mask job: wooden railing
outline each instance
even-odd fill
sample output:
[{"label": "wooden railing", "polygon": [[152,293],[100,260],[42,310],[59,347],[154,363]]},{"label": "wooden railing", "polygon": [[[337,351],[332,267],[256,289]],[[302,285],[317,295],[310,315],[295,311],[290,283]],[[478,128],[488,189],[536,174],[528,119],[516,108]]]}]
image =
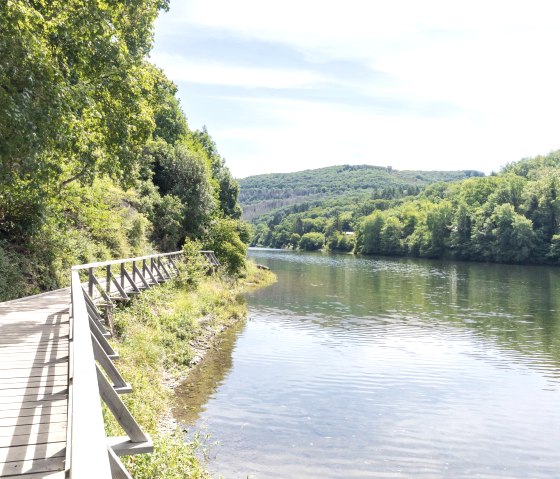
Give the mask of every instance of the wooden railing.
[{"label": "wooden railing", "polygon": [[[172,278],[180,273],[179,262],[183,260],[183,251],[74,266],[72,270],[71,298],[69,391],[66,468],[71,479],[93,478],[100,479],[112,479],[131,478],[118,456],[152,452],[153,446],[150,437],[144,433],[118,395],[131,392],[131,388],[120,374],[114,363],[118,356],[109,343],[111,310],[116,301],[127,301],[131,296]],[[127,436],[107,438],[105,434],[99,395],[125,432]],[[220,264],[212,251],[202,251],[211,268],[215,269]]]}]

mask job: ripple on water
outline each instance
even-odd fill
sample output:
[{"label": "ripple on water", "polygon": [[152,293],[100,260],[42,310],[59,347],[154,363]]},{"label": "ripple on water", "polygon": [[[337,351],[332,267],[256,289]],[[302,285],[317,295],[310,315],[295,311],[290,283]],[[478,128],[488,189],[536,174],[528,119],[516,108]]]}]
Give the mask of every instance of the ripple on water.
[{"label": "ripple on water", "polygon": [[250,295],[250,322],[232,339],[227,361],[202,364],[221,378],[205,397],[198,398],[204,406],[192,421],[195,428],[204,426],[220,445],[210,452],[210,469],[229,478],[488,478],[557,478],[560,453],[555,446],[560,439],[560,393],[558,389],[560,346],[556,298],[560,296],[546,269],[528,270],[528,278],[518,278],[524,269],[513,267],[391,260],[375,260],[259,251],[259,262],[269,264],[279,275],[279,284]]}]

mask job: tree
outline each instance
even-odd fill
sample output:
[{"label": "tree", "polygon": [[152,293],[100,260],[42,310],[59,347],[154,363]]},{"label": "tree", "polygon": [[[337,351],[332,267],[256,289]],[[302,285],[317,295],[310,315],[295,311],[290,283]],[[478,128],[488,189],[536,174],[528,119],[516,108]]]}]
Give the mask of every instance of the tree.
[{"label": "tree", "polygon": [[185,236],[183,225],[183,221],[185,214],[185,207],[177,196],[169,195],[164,195],[154,206],[153,216],[150,218],[153,226],[153,232],[152,239],[156,241],[161,251],[175,251],[184,240]]},{"label": "tree", "polygon": [[289,245],[292,249],[296,249],[300,241],[301,237],[300,235],[296,233],[292,233],[291,235],[288,243]]},{"label": "tree", "polygon": [[59,195],[66,184],[76,180],[89,184],[98,174],[106,174],[127,185],[133,181],[140,150],[154,128],[152,92],[159,78],[146,60],[152,41],[152,24],[159,10],[167,7],[167,0],[134,0],[127,2],[83,2],[78,0],[39,2],[8,0],[0,3],[0,189],[0,229],[7,235],[27,235],[45,220],[47,203]]},{"label": "tree", "polygon": [[403,228],[402,224],[398,218],[394,216],[388,216],[386,219],[380,233],[380,249],[383,254],[392,255],[398,255],[402,253],[402,248],[401,239]]},{"label": "tree", "polygon": [[247,245],[243,242],[242,238],[245,240],[248,234],[243,222],[227,218],[214,218],[211,223],[204,243],[206,248],[214,251],[218,259],[225,267],[228,273],[232,274],[237,274],[244,268],[247,249]]},{"label": "tree", "polygon": [[530,182],[524,192],[525,199],[523,209],[527,217],[531,219],[534,225],[535,230],[540,234],[544,243],[549,243],[552,237],[556,232],[560,226],[560,173],[556,170],[552,170],[547,167],[543,172],[542,176],[534,181]]},{"label": "tree", "polygon": [[241,217],[241,208],[238,202],[239,188],[238,184],[225,164],[225,160],[219,154],[216,144],[208,132],[206,125],[200,130],[196,130],[191,134],[194,147],[200,149],[208,160],[211,170],[212,177],[215,181],[218,192],[219,207],[225,216],[237,219]]},{"label": "tree", "polygon": [[451,229],[450,238],[450,247],[454,254],[459,259],[470,259],[472,252],[471,244],[472,224],[471,215],[467,205],[463,202],[461,202],[455,211],[454,217]]},{"label": "tree", "polygon": [[524,262],[528,260],[533,250],[535,238],[531,221],[516,212],[513,206],[509,204],[504,204],[496,207],[491,219],[495,225],[493,231],[494,239],[494,256],[497,261],[506,262]]},{"label": "tree", "polygon": [[175,84],[169,80],[161,72],[160,80],[155,86],[154,96],[155,100],[155,109],[154,113],[155,127],[153,134],[154,138],[159,138],[172,145],[181,140],[186,138],[189,131],[184,113],[181,108],[179,100],[176,96],[177,88]]},{"label": "tree", "polygon": [[365,254],[379,254],[382,252],[381,243],[381,232],[385,222],[383,213],[377,211],[375,212],[364,220],[362,229],[363,233],[363,243],[362,252]]},{"label": "tree", "polygon": [[325,243],[325,239],[323,233],[313,232],[305,233],[301,238],[299,244],[299,249],[307,251],[315,251],[321,249]]},{"label": "tree", "polygon": [[219,207],[223,214],[234,219],[240,219],[242,211],[238,201],[239,189],[239,185],[232,176],[230,170],[224,166],[219,169],[215,177],[218,181],[219,191],[218,197],[219,201]]},{"label": "tree", "polygon": [[443,254],[447,246],[447,240],[451,231],[451,225],[453,216],[451,203],[448,201],[443,201],[434,205],[428,212],[426,218],[426,225],[430,235],[430,248],[428,254],[434,257],[441,257]]},{"label": "tree", "polygon": [[161,143],[155,143],[156,147],[153,154],[155,164],[154,182],[158,187],[162,195],[173,195],[179,198],[186,209],[183,224],[185,234],[192,237],[201,236],[208,225],[215,210],[216,204],[213,193],[208,165],[200,155],[189,149],[187,145],[180,142],[173,146]]}]

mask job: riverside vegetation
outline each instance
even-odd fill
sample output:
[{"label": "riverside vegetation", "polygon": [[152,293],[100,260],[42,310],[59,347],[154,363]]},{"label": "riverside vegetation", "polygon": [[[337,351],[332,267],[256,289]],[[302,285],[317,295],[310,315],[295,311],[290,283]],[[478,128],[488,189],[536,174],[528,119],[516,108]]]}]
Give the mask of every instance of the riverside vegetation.
[{"label": "riverside vegetation", "polygon": [[[133,392],[123,399],[143,429],[153,436],[155,447],[153,454],[123,458],[127,468],[136,479],[150,478],[177,479],[186,477],[199,478],[209,477],[199,459],[201,452],[197,441],[186,442],[184,435],[179,429],[165,426],[172,404],[172,390],[168,385],[182,378],[193,364],[219,339],[218,333],[246,316],[246,305],[242,293],[248,289],[265,286],[275,281],[275,276],[272,272],[258,269],[254,263],[248,261],[246,272],[235,278],[222,271],[212,275],[202,275],[203,267],[191,253],[188,271],[178,279],[146,292],[135,299],[130,306],[116,311],[114,316],[115,332],[114,345],[121,355],[118,367],[133,387]],[[107,433],[113,435],[122,435],[120,427],[111,414],[105,414]]]},{"label": "riverside vegetation", "polygon": [[70,265],[179,249],[186,239],[199,240],[205,248],[214,249],[232,274],[242,270],[245,245],[249,238],[247,227],[240,219],[241,211],[237,201],[238,187],[206,128],[194,130],[189,127],[176,95],[176,86],[148,60],[153,38],[153,24],[159,11],[168,7],[167,0],[108,1],[84,3],[78,0],[39,2],[9,0],[0,4],[0,301],[68,285]]},{"label": "riverside vegetation", "polygon": [[[127,460],[135,478],[205,477],[205,473],[180,434],[158,434],[159,414],[167,410],[171,395],[161,382],[161,374],[180,375],[193,362],[195,341],[208,341],[213,332],[244,316],[244,302],[240,295],[245,283],[269,282],[271,277],[247,265],[245,259],[250,233],[237,200],[239,188],[206,128],[191,130],[177,98],[177,87],[148,59],[153,41],[153,24],[159,12],[168,8],[168,0],[146,0],[85,2],[78,0],[39,2],[8,0],[0,3],[0,302],[69,285],[71,265],[184,249],[191,258],[186,271],[187,281],[158,287],[135,300],[128,310],[116,313],[115,345],[123,354],[122,371],[136,390],[126,401],[144,428],[155,436],[156,453]],[[224,269],[219,276],[201,277],[193,254],[202,248],[214,250]],[[107,418],[107,427],[112,433],[117,426]]]},{"label": "riverside vegetation", "polygon": [[257,245],[308,250],[326,249],[337,251],[374,254],[514,263],[541,263],[558,264],[560,260],[560,150],[547,155],[524,159],[507,165],[497,174],[485,177],[477,175],[458,181],[436,182],[424,187],[418,195],[405,195],[402,189],[388,189],[382,199],[371,194],[359,198],[346,195],[314,202],[307,202],[283,208],[254,219],[255,229],[252,244]]}]

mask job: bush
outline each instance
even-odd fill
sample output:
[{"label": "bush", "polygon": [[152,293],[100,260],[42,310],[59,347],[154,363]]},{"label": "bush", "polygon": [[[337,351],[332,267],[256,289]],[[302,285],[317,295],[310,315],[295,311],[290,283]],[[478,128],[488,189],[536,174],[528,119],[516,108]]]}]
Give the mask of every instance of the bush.
[{"label": "bush", "polygon": [[354,235],[349,235],[345,233],[336,232],[327,238],[327,245],[329,250],[336,251],[345,252],[349,252],[353,250],[355,245],[355,239]]},{"label": "bush", "polygon": [[325,242],[325,236],[321,233],[314,232],[310,233],[305,233],[301,238],[299,242],[299,249],[307,251],[313,251],[318,250],[322,248]]},{"label": "bush", "polygon": [[202,249],[202,243],[198,241],[187,239],[182,247],[185,254],[185,263],[181,266],[183,269],[182,274],[178,276],[186,285],[198,285],[208,270],[208,262],[200,252]]},{"label": "bush", "polygon": [[217,257],[230,275],[238,275],[245,267],[247,244],[243,243],[243,239],[248,239],[248,229],[245,223],[241,221],[227,218],[219,218],[214,220],[211,224],[205,244],[206,248],[214,251]]},{"label": "bush", "polygon": [[18,296],[22,293],[21,289],[24,289],[23,293],[25,294],[25,288],[22,288],[24,282],[24,278],[21,269],[21,258],[5,246],[0,243],[0,301],[8,300]]}]

